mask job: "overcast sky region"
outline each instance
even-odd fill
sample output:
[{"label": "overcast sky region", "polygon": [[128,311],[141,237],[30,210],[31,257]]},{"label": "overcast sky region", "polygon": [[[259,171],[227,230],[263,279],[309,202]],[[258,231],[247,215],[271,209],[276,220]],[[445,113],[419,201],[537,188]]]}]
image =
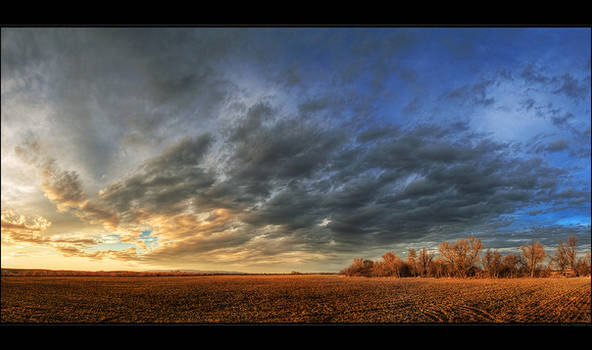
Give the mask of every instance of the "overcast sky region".
[{"label": "overcast sky region", "polygon": [[409,247],[435,250],[440,243],[473,235],[505,254],[534,239],[551,249],[572,234],[578,239],[580,253],[590,250],[591,194],[591,47],[591,28],[1,28],[1,267],[89,270],[147,270],[164,269],[221,270],[251,272],[336,272],[349,265],[354,257],[374,259],[391,250],[404,258]]}]

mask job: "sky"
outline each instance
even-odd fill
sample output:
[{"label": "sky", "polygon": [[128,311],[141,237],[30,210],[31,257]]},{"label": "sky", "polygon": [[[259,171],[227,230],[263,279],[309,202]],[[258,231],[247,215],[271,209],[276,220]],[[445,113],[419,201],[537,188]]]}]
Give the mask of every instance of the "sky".
[{"label": "sky", "polygon": [[440,243],[474,235],[487,247],[509,254],[534,239],[550,250],[573,234],[578,240],[578,252],[590,251],[591,191],[590,149],[591,67],[591,28],[1,28],[1,267],[89,270],[145,270],[166,269],[259,272],[337,272],[357,257],[376,259],[389,250],[404,258],[409,248],[436,250]]}]

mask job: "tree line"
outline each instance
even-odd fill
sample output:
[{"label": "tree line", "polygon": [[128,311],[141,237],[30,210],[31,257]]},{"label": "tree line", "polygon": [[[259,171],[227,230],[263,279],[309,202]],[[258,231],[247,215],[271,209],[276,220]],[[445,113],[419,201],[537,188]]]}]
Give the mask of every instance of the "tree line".
[{"label": "tree line", "polygon": [[64,270],[27,269],[12,269],[2,268],[0,272],[1,277],[94,277],[144,277],[179,276],[206,276],[215,275],[215,273],[199,273],[175,271],[167,272],[147,272],[125,271],[86,271]]},{"label": "tree line", "polygon": [[[555,253],[548,255],[545,251],[545,246],[538,242],[533,241],[520,247],[520,252],[503,255],[496,249],[484,251],[484,246],[480,239],[473,237],[459,239],[455,243],[443,242],[438,247],[438,256],[424,248],[418,251],[409,248],[406,260],[399,257],[392,251],[385,253],[380,261],[358,258],[354,258],[352,265],[342,270],[340,274],[349,276],[384,277],[458,277],[465,278],[469,277],[496,278],[531,277],[549,277],[554,275],[571,276],[589,276],[591,272],[591,259],[589,251],[584,257],[577,257],[576,249],[577,239],[571,235],[566,243],[560,240]],[[544,264],[546,257],[548,262]]]}]

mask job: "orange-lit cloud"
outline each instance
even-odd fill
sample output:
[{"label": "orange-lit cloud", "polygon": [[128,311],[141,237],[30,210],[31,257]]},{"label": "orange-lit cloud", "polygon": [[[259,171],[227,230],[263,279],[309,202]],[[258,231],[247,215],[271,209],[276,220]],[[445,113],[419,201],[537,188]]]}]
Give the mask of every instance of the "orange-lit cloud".
[{"label": "orange-lit cloud", "polygon": [[80,247],[84,247],[99,243],[96,239],[88,238],[74,237],[54,236],[50,237],[46,235],[46,230],[51,226],[51,222],[42,217],[28,217],[18,214],[11,210],[3,210],[1,216],[2,243],[7,245],[22,244],[22,243],[29,244],[47,246],[53,247],[57,249],[62,249]]}]

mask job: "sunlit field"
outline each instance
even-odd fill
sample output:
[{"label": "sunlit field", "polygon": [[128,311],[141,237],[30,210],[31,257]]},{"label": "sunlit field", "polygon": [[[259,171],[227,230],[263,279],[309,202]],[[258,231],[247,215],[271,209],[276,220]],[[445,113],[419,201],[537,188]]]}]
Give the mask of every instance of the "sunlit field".
[{"label": "sunlit field", "polygon": [[591,323],[591,296],[590,277],[558,278],[481,279],[383,278],[347,277],[335,275],[273,275],[261,276],[238,276],[112,277],[2,277],[1,323]]}]

